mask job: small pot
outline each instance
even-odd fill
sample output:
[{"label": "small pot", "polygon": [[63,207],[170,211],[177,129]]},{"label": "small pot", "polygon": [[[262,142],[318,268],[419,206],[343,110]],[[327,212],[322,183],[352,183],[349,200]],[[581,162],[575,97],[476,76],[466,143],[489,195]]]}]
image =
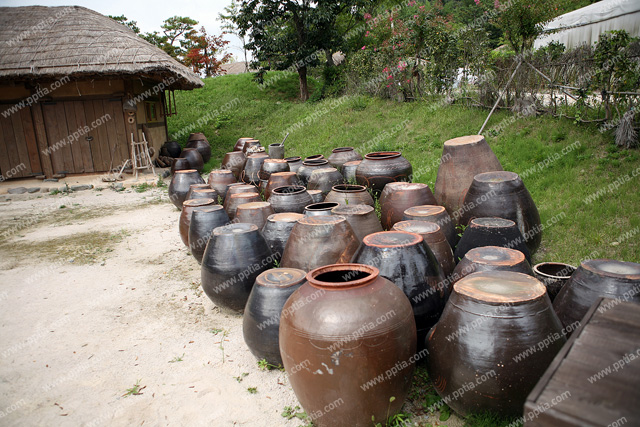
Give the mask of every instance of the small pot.
[{"label": "small pot", "polygon": [[256,139],[246,140],[242,150],[246,157],[259,151],[262,147],[259,140]]},{"label": "small pot", "polygon": [[221,169],[228,170],[232,172],[236,180],[240,179],[242,171],[246,163],[246,158],[241,151],[235,151],[226,153],[222,161],[221,165]]},{"label": "small pot", "polygon": [[320,154],[315,154],[317,155],[313,155],[306,157],[305,157],[304,161],[318,160],[325,159],[324,155]]},{"label": "small pot", "polygon": [[275,172],[270,175],[264,192],[264,196],[267,201],[271,195],[273,189],[278,187],[296,185],[301,185],[296,173],[294,172]]},{"label": "small pot", "polygon": [[[186,197],[185,195],[185,200],[189,200],[193,198],[193,193],[195,190],[206,189],[211,189],[211,188],[208,184],[204,183],[199,183],[197,184],[193,184],[189,186],[189,192],[188,190]],[[217,198],[211,197],[212,199],[217,200]]]},{"label": "small pot", "polygon": [[295,224],[305,216],[301,214],[288,212],[286,213],[278,213],[269,216],[262,229],[262,234],[271,250],[276,261],[280,262],[287,241]]},{"label": "small pot", "polygon": [[311,190],[321,190],[325,197],[331,190],[333,186],[341,184],[345,181],[339,171],[335,168],[331,167],[332,168],[321,168],[313,170],[309,178],[307,187]]},{"label": "small pot", "polygon": [[334,202],[323,202],[321,203],[314,203],[306,206],[303,213],[307,216],[327,216],[332,215],[332,209],[340,205]]},{"label": "small pot", "polygon": [[182,150],[181,146],[180,145],[177,141],[168,141],[163,144],[162,148],[166,151],[169,156],[173,158],[177,158],[179,157]]},{"label": "small pot", "polygon": [[281,267],[297,268],[307,271],[330,264],[349,262],[358,247],[359,242],[349,224],[344,217],[331,215],[333,216],[321,216],[305,217],[299,220],[294,226],[284,250]]},{"label": "small pot", "polygon": [[248,203],[257,202],[261,202],[262,200],[257,192],[250,193],[243,193],[233,194],[227,197],[224,203],[224,207],[231,220],[235,219],[238,206]]},{"label": "small pot", "polygon": [[227,192],[225,200],[229,197],[234,194],[247,193],[255,193],[259,190],[254,186],[249,184],[237,183],[233,183],[228,185],[227,186]]},{"label": "small pot", "polygon": [[306,160],[306,158],[297,172],[299,178],[303,185],[307,185],[308,181],[314,169],[327,168],[328,162],[326,159],[318,159]]},{"label": "small pot", "polygon": [[533,270],[522,252],[512,249],[494,246],[484,246],[469,250],[464,258],[459,262],[454,271],[451,280],[452,284],[469,275],[476,272],[489,271],[510,271],[529,275],[533,277]]},{"label": "small pot", "polygon": [[211,147],[209,143],[206,139],[200,139],[196,140],[192,140],[186,144],[186,148],[195,148],[201,155],[204,163],[206,163],[210,160],[211,156]]},{"label": "small pot", "polygon": [[333,208],[331,212],[334,215],[344,216],[349,224],[350,224],[359,242],[361,243],[365,236],[374,233],[383,231],[382,227],[373,207],[369,205],[361,204],[350,205],[339,205]]},{"label": "small pot", "polygon": [[291,157],[287,157],[283,160],[286,160],[289,165],[290,171],[292,172],[296,172],[296,174],[298,170],[302,165],[302,160],[300,156],[293,156]]},{"label": "small pot", "polygon": [[253,355],[259,360],[265,359],[269,363],[276,366],[283,365],[279,347],[279,331],[280,319],[284,305],[293,292],[306,282],[306,273],[298,269],[276,268],[261,273],[257,278],[248,299],[243,316],[243,335],[245,343]]},{"label": "small pot", "polygon": [[242,137],[238,139],[233,149],[233,151],[238,151],[242,152],[244,147],[245,143],[250,140],[254,140],[254,138],[250,137]]},{"label": "small pot", "polygon": [[218,194],[216,190],[209,188],[203,188],[201,189],[192,189],[190,194],[187,196],[187,200],[192,199],[204,199],[209,198],[214,200],[216,204],[221,204],[222,197]]},{"label": "small pot", "polygon": [[177,171],[182,170],[186,170],[191,169],[191,165],[188,159],[178,157],[180,158],[175,158],[171,166],[171,174],[173,175]]},{"label": "small pot", "polygon": [[285,147],[279,143],[273,143],[275,144],[270,144],[268,147],[268,151],[270,158],[275,159],[284,159]]},{"label": "small pot", "polygon": [[321,190],[307,190],[308,194],[310,195],[312,199],[312,203],[321,203],[323,202],[325,198]]},{"label": "small pot", "polygon": [[280,159],[266,158],[262,164],[261,169],[259,173],[259,178],[262,180],[268,180],[271,174],[277,172],[289,172],[289,165],[284,159]]},{"label": "small pot", "polygon": [[513,221],[501,218],[476,218],[471,220],[458,244],[454,253],[454,258],[459,261],[465,256],[468,251],[474,248],[484,246],[496,246],[505,247],[518,250],[522,252],[529,263],[531,263],[531,255],[523,237],[515,222]]},{"label": "small pot", "polygon": [[264,153],[254,153],[256,154],[251,154],[247,157],[247,161],[243,170],[241,174],[241,179],[244,183],[255,185],[259,185],[259,173],[264,162],[269,157]]},{"label": "small pot", "polygon": [[232,171],[228,170],[212,170],[208,177],[208,183],[212,189],[216,190],[222,199],[226,197],[228,185],[236,182],[236,179]]},{"label": "small pot", "polygon": [[356,180],[358,184],[366,186],[374,191],[377,195],[383,190],[385,185],[391,182],[405,181],[410,183],[413,173],[411,164],[403,157],[400,152],[374,152],[366,155],[356,170]]},{"label": "small pot", "polygon": [[353,147],[340,147],[332,150],[332,154],[327,158],[332,167],[336,168],[339,171],[341,171],[344,164],[351,161],[357,161],[362,160],[362,156],[355,151]]},{"label": "small pot", "polygon": [[576,271],[576,267],[568,264],[555,262],[545,262],[534,265],[533,269],[534,276],[546,286],[548,294],[553,302],[562,288],[570,278],[572,274]]},{"label": "small pot", "polygon": [[325,198],[325,202],[336,202],[345,205],[352,205],[365,204],[374,207],[375,205],[373,198],[365,186],[359,185],[341,184],[333,187],[332,188]]},{"label": "small pot", "polygon": [[356,184],[356,171],[362,160],[358,160],[356,161],[351,161],[347,162],[342,165],[341,172],[343,175],[345,182],[349,184]]},{"label": "small pot", "polygon": [[168,188],[168,193],[170,201],[179,209],[182,209],[182,205],[192,184],[203,184],[204,181],[198,172],[195,169],[179,170],[174,174]]},{"label": "small pot", "polygon": [[199,151],[195,148],[186,148],[181,151],[180,157],[188,160],[191,169],[194,169],[201,173],[203,169],[204,163],[203,159]]},{"label": "small pot", "polygon": [[179,231],[182,241],[187,248],[189,248],[189,227],[191,222],[191,218],[193,211],[199,208],[215,205],[215,201],[212,199],[196,199],[194,200],[186,200],[183,205],[178,225],[179,225]]},{"label": "small pot", "polygon": [[402,220],[416,220],[434,222],[440,227],[451,247],[451,248],[455,248],[459,240],[459,237],[456,231],[455,224],[444,207],[443,206],[429,205],[423,205],[419,206],[414,206],[405,210],[403,215]]},{"label": "small pot", "polygon": [[405,210],[413,206],[434,204],[436,203],[434,195],[428,185],[420,183],[394,182],[389,182],[384,188],[380,196],[381,216],[381,222],[384,229],[391,229],[394,224],[402,220]]},{"label": "small pot", "polygon": [[312,200],[305,187],[292,185],[294,186],[284,186],[273,189],[271,195],[267,201],[271,204],[276,213],[286,212],[303,213],[305,206],[311,204]]},{"label": "small pot", "polygon": [[228,224],[230,220],[226,212],[222,206],[218,205],[210,205],[212,206],[201,207],[194,210],[191,216],[191,222],[189,228],[188,238],[190,251],[196,260],[201,264],[206,246],[214,229]]},{"label": "small pot", "polygon": [[255,224],[260,229],[262,229],[267,220],[268,217],[274,213],[273,209],[269,203],[260,201],[261,202],[254,202],[242,204],[237,207],[235,218],[237,222]]}]

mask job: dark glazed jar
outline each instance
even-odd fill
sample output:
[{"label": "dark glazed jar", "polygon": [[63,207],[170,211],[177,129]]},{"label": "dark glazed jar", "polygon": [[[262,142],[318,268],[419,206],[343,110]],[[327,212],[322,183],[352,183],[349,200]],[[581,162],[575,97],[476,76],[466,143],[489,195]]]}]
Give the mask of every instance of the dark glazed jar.
[{"label": "dark glazed jar", "polygon": [[307,185],[313,171],[322,168],[326,168],[328,165],[328,161],[325,159],[318,159],[306,160],[305,160],[297,171],[298,176],[303,185]]},{"label": "dark glazed jar", "polygon": [[344,164],[351,161],[357,161],[362,160],[362,156],[355,151],[353,147],[340,147],[332,150],[332,154],[327,158],[332,167],[336,168],[339,171],[341,171]]},{"label": "dark glazed jar", "polygon": [[213,229],[228,224],[230,220],[225,210],[219,205],[212,205],[210,206],[202,207],[194,210],[191,216],[191,221],[188,234],[189,246],[191,253],[198,262],[201,263],[206,246],[210,238]]},{"label": "dark glazed jar", "polygon": [[422,237],[418,234],[401,231],[384,231],[366,236],[351,260],[355,263],[369,265],[379,269],[380,275],[388,279],[404,292],[412,305],[417,331],[417,337],[420,348],[423,344],[428,331],[437,321],[444,307],[448,294],[447,284],[436,259],[424,243]]},{"label": "dark glazed jar", "polygon": [[321,190],[325,197],[331,190],[334,185],[342,184],[344,180],[341,174],[336,168],[331,167],[329,168],[322,168],[314,170],[310,175],[307,186],[309,190]]},{"label": "dark glazed jar", "polygon": [[181,158],[185,158],[189,163],[191,169],[194,169],[201,173],[203,169],[204,163],[203,159],[201,155],[197,149],[193,148],[185,148],[180,155]]},{"label": "dark glazed jar", "polygon": [[187,141],[188,141],[188,143],[193,141],[202,140],[207,141],[206,137],[205,137],[204,133],[198,132],[194,133],[190,133],[190,134]]},{"label": "dark glazed jar", "polygon": [[245,143],[250,140],[254,140],[254,138],[250,137],[242,137],[237,140],[235,145],[234,146],[233,151],[238,151],[242,152],[244,147]]},{"label": "dark glazed jar", "polygon": [[254,202],[242,204],[237,207],[235,219],[238,222],[255,224],[260,229],[262,229],[267,220],[268,217],[274,213],[273,209],[268,202],[258,201],[260,202]]},{"label": "dark glazed jar", "polygon": [[356,179],[357,183],[372,189],[376,194],[380,194],[387,183],[392,182],[403,181],[410,182],[412,177],[412,165],[398,152],[374,152],[366,155],[356,170]]},{"label": "dark glazed jar", "polygon": [[182,205],[192,184],[204,184],[204,181],[197,171],[192,169],[185,170],[177,171],[172,178],[172,179],[168,188],[168,193],[170,201],[179,209],[182,210]]},{"label": "dark glazed jar", "polygon": [[240,193],[229,195],[225,200],[224,205],[223,205],[227,213],[232,220],[235,219],[238,206],[248,203],[257,202],[261,202],[262,200],[257,192],[249,192],[247,193]]},{"label": "dark glazed jar", "polygon": [[276,213],[286,212],[303,213],[304,207],[312,203],[312,199],[304,186],[284,186],[273,189],[271,195],[267,201],[271,204]]},{"label": "dark glazed jar", "polygon": [[576,271],[576,267],[568,264],[556,262],[545,262],[534,265],[533,269],[534,277],[541,281],[546,287],[550,298],[553,302],[562,288],[570,278],[572,274]]},{"label": "dark glazed jar", "polygon": [[222,161],[221,165],[221,169],[231,171],[234,176],[236,180],[240,179],[242,171],[246,163],[246,158],[241,151],[235,151],[226,153]]},{"label": "dark glazed jar", "polygon": [[342,184],[340,185],[335,185],[330,192],[326,195],[325,200],[327,202],[336,202],[342,205],[351,205],[364,204],[374,207],[375,203],[370,193],[368,192],[366,187],[361,185]]},{"label": "dark glazed jar", "polygon": [[251,224],[238,223],[220,227],[214,229],[202,259],[201,277],[203,290],[216,306],[240,312],[244,309],[255,280],[258,275],[274,266],[271,252],[264,239],[255,225]]},{"label": "dark glazed jar", "polygon": [[262,164],[261,169],[259,173],[259,178],[262,180],[268,180],[271,174],[277,172],[290,172],[289,165],[284,159],[278,159],[266,158]]},{"label": "dark glazed jar", "polygon": [[301,184],[295,172],[277,172],[270,175],[264,192],[264,196],[267,201],[272,194],[273,189],[284,186],[297,186],[301,185]]},{"label": "dark glazed jar", "polygon": [[524,254],[528,262],[531,263],[531,255],[522,235],[514,221],[501,218],[476,218],[471,220],[458,244],[454,253],[455,260],[461,260],[466,254],[470,250],[477,247],[488,246],[495,246],[506,247],[518,250]]},{"label": "dark glazed jar", "polygon": [[208,177],[208,183],[212,189],[216,190],[223,200],[226,196],[228,189],[228,185],[236,182],[236,179],[232,172],[228,170],[212,170]]},{"label": "dark glazed jar", "polygon": [[367,235],[383,231],[382,227],[373,207],[365,204],[357,204],[353,205],[339,205],[331,210],[333,215],[344,216],[349,224],[350,224],[358,241],[361,242]]},{"label": "dark glazed jar", "polygon": [[467,191],[471,185],[475,175],[485,172],[503,170],[502,166],[482,135],[472,135],[451,139],[445,142],[435,184],[434,192],[437,204],[445,207],[455,222],[459,221],[462,213],[461,208]]},{"label": "dark glazed jar", "polygon": [[299,220],[294,226],[284,250],[281,265],[283,267],[297,268],[308,271],[318,267],[335,263],[349,262],[360,244],[349,224],[344,217],[331,215],[333,216],[321,216],[305,217]]},{"label": "dark glazed jar", "polygon": [[307,216],[327,216],[332,215],[332,209],[340,205],[334,202],[323,202],[321,203],[313,203],[306,206],[303,213]]},{"label": "dark glazed jar", "polygon": [[259,140],[253,139],[246,141],[242,149],[242,150],[246,157],[247,157],[252,154],[258,152],[262,147]]},{"label": "dark glazed jar", "polygon": [[311,196],[312,202],[313,203],[322,203],[324,200],[324,196],[320,190],[307,190],[308,194]]},{"label": "dark glazed jar", "polygon": [[438,225],[444,234],[452,249],[455,248],[459,240],[459,237],[455,227],[455,223],[451,218],[446,210],[443,206],[429,205],[422,205],[420,206],[414,206],[407,209],[404,212],[402,220],[414,220],[434,222]]},{"label": "dark glazed jar", "polygon": [[298,221],[304,217],[302,214],[286,212],[288,213],[279,213],[269,216],[262,230],[262,234],[271,250],[276,261],[280,262],[286,244],[294,226]]},{"label": "dark glazed jar", "polygon": [[211,156],[211,147],[209,143],[206,139],[201,139],[197,140],[193,140],[187,143],[186,148],[194,148],[200,153],[204,163],[206,163],[210,160]]},{"label": "dark glazed jar", "polygon": [[452,284],[465,277],[475,272],[492,271],[509,271],[521,273],[533,276],[533,270],[522,252],[512,249],[494,246],[484,246],[469,250],[464,258],[459,262],[454,271],[452,277]]},{"label": "dark glazed jar", "polygon": [[166,141],[162,148],[167,151],[167,153],[170,157],[174,158],[178,158],[182,150],[181,146],[180,145],[177,141]]},{"label": "dark glazed jar", "polygon": [[175,158],[171,166],[171,171],[170,169],[172,176],[176,171],[183,170],[191,169],[191,167],[190,163],[187,159],[178,157],[180,158]]},{"label": "dark glazed jar", "polygon": [[301,286],[305,281],[306,272],[298,269],[276,268],[262,273],[257,277],[247,303],[243,317],[243,332],[244,340],[253,355],[259,360],[264,359],[269,363],[276,366],[282,365],[279,344],[279,331],[280,319],[284,305],[291,294]]},{"label": "dark glazed jar", "polygon": [[[307,282],[291,295],[284,307],[280,325],[280,349],[285,369],[296,396],[307,414],[311,414],[314,424],[320,427],[335,427],[372,426],[372,421],[381,422],[399,412],[410,389],[414,367],[413,357],[416,350],[416,332],[411,305],[401,290],[390,281],[380,276],[376,267],[356,264],[340,264],[320,267],[307,274]],[[393,367],[398,371],[373,387],[362,386]],[[376,325],[364,332],[363,325]],[[334,404],[337,398],[341,399],[341,405]],[[328,406],[335,409],[325,411]]]},{"label": "dark glazed jar", "polygon": [[247,161],[243,170],[241,174],[241,179],[244,183],[255,185],[259,185],[259,173],[265,160],[269,157],[264,153],[254,153],[256,154],[251,154],[247,157]]},{"label": "dark glazed jar", "polygon": [[194,189],[190,190],[190,195],[189,193],[186,200],[193,199],[202,199],[209,198],[214,200],[216,204],[219,204],[219,194],[214,189],[208,188],[203,188],[201,189]]},{"label": "dark glazed jar", "polygon": [[498,217],[512,220],[516,223],[525,240],[531,254],[535,253],[540,244],[542,234],[540,217],[536,206],[530,194],[524,185],[518,174],[506,171],[496,171],[483,173],[476,175],[464,199],[465,212],[460,220],[462,225],[466,225],[470,219],[478,217]]},{"label": "dark glazed jar", "polygon": [[287,157],[283,160],[286,160],[289,165],[289,167],[291,172],[296,172],[296,174],[298,170],[302,165],[302,160],[300,156],[290,156],[292,157]]},{"label": "dark glazed jar", "polygon": [[182,210],[179,219],[179,231],[182,241],[187,248],[189,247],[189,229],[191,221],[191,217],[194,210],[203,207],[208,206],[215,205],[215,201],[212,199],[197,199],[193,200],[186,200],[183,204]]},{"label": "dark glazed jar", "polygon": [[[559,293],[554,302],[554,308],[565,328],[581,320],[595,301],[601,297],[640,303],[640,264],[608,259],[584,260]],[[575,324],[571,331],[576,329]]]},{"label": "dark glazed jar", "polygon": [[435,204],[435,198],[431,190],[428,185],[420,183],[393,182],[386,184],[380,196],[381,216],[381,222],[384,229],[391,229],[394,224],[402,220],[405,210],[413,206]]},{"label": "dark glazed jar", "polygon": [[[209,185],[205,183],[201,183],[197,184],[194,184],[190,185],[189,190],[186,196],[185,197],[185,201],[194,198],[193,195],[194,191],[204,189],[211,189]],[[212,197],[209,198],[213,198],[215,201],[216,199]]]},{"label": "dark glazed jar", "polygon": [[345,182],[351,184],[356,184],[356,174],[357,168],[360,164],[362,160],[353,161],[347,162],[342,165],[341,172],[343,175]]},{"label": "dark glazed jar", "polygon": [[320,154],[316,154],[314,155],[310,155],[312,156],[305,157],[304,161],[317,160],[325,159],[324,155]]},{"label": "dark glazed jar", "polygon": [[[554,312],[544,286],[533,277],[520,273],[496,271],[474,273],[457,282],[441,317],[436,326],[430,331],[427,341],[429,353],[427,369],[439,395],[448,401],[448,405],[463,417],[471,413],[490,412],[509,417],[521,415],[525,400],[565,342],[560,321]],[[522,361],[518,357],[531,348],[537,348],[539,343],[551,341],[547,346],[531,353]],[[462,393],[458,391],[467,384],[474,384],[474,388]]]},{"label": "dark glazed jar", "polygon": [[268,145],[268,153],[271,159],[284,159],[285,148],[283,144],[277,143],[273,143]]}]

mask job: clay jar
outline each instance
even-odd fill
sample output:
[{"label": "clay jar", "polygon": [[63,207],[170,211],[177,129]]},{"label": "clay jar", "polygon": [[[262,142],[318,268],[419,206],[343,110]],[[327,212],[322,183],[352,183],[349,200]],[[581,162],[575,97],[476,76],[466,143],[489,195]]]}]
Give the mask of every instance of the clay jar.
[{"label": "clay jar", "polygon": [[366,187],[361,185],[342,184],[340,185],[335,185],[325,197],[325,202],[336,202],[342,205],[348,205],[365,204],[374,207],[375,203],[370,193],[368,192]]},{"label": "clay jar", "polygon": [[418,234],[401,231],[384,231],[366,236],[363,240],[352,259],[353,263],[364,264],[376,267],[380,270],[380,275],[391,281],[404,292],[412,305],[417,331],[417,338],[419,343],[423,343],[428,331],[437,321],[444,307],[448,292],[444,277],[435,258],[424,243],[422,237]]},{"label": "clay jar", "polygon": [[175,174],[176,171],[180,170],[184,170],[191,169],[190,163],[187,159],[183,158],[175,158],[171,166],[171,174]]},{"label": "clay jar", "polygon": [[206,163],[210,160],[211,156],[211,147],[209,143],[206,139],[198,139],[196,140],[192,140],[187,143],[186,148],[195,148],[200,154],[204,163]]},{"label": "clay jar", "polygon": [[515,222],[523,235],[530,252],[534,254],[540,244],[542,235],[540,217],[536,206],[520,178],[516,173],[505,171],[496,171],[483,173],[476,175],[464,199],[465,211],[460,221],[466,225],[470,219],[478,217],[499,217],[511,220]]},{"label": "clay jar", "polygon": [[246,140],[244,145],[243,146],[242,151],[245,155],[247,157],[251,154],[257,152],[261,147],[260,141],[255,139],[250,139],[252,140]]},{"label": "clay jar", "polygon": [[213,199],[216,204],[220,203],[219,202],[219,194],[214,189],[208,188],[204,188],[200,189],[194,189],[190,190],[190,195],[188,193],[187,200],[192,199],[201,199],[208,198]]},{"label": "clay jar", "polygon": [[356,170],[356,179],[357,183],[372,189],[377,194],[383,191],[384,186],[390,182],[405,181],[410,182],[412,175],[412,165],[398,152],[374,152],[366,155]]},{"label": "clay jar", "polygon": [[463,204],[464,198],[472,182],[475,175],[484,172],[503,170],[502,166],[482,135],[472,135],[451,139],[445,142],[435,184],[434,192],[437,204],[445,207],[456,224],[462,213],[460,209]]},{"label": "clay jar", "polygon": [[305,157],[304,161],[314,160],[318,160],[325,159],[324,155],[320,154],[314,154],[316,155],[312,155]]},{"label": "clay jar", "polygon": [[191,216],[191,221],[188,234],[189,246],[191,253],[198,262],[201,263],[206,246],[210,238],[213,229],[228,224],[230,220],[225,210],[219,205],[212,205],[198,208],[194,210]]},{"label": "clay jar", "polygon": [[335,215],[344,216],[351,226],[358,241],[361,243],[364,237],[370,234],[383,231],[382,227],[375,212],[374,208],[368,205],[360,204],[354,205],[339,205],[333,208],[331,212]]},{"label": "clay jar", "polygon": [[259,360],[264,359],[269,363],[276,366],[282,365],[279,344],[279,326],[283,307],[290,295],[302,285],[305,281],[306,272],[297,269],[275,268],[262,273],[257,277],[246,305],[243,317],[243,332],[244,340],[253,355]]},{"label": "clay jar", "polygon": [[[425,221],[409,220],[411,221],[401,221],[393,225],[394,230],[416,233],[422,236],[424,242],[429,248],[437,260],[440,267],[445,278],[449,278],[455,267],[455,263],[452,250],[440,228],[437,224],[431,222]],[[447,287],[450,289],[452,285],[450,282]]]},{"label": "clay jar", "polygon": [[332,150],[332,154],[327,159],[332,167],[336,168],[339,171],[341,171],[343,164],[347,162],[354,161],[362,160],[362,156],[355,151],[353,147],[340,147]]},{"label": "clay jar", "polygon": [[302,160],[300,156],[290,156],[292,157],[287,157],[283,160],[286,160],[289,165],[289,167],[291,172],[296,172],[296,174],[298,170],[302,165]]},{"label": "clay jar", "polygon": [[265,199],[269,199],[274,188],[285,186],[301,185],[301,184],[295,172],[277,172],[270,175],[264,192]]},{"label": "clay jar", "polygon": [[333,216],[322,216],[304,217],[295,224],[285,247],[281,263],[281,267],[297,268],[307,271],[328,264],[349,262],[358,247],[359,242],[349,224],[344,217],[331,215]]},{"label": "clay jar", "polygon": [[[427,366],[429,376],[433,381],[438,394],[447,400],[447,404],[458,413],[464,416],[470,413],[490,412],[509,417],[521,415],[526,398],[566,341],[562,334],[562,326],[552,307],[543,285],[533,277],[520,273],[495,271],[474,273],[457,282],[441,317],[436,326],[430,332],[427,341],[429,356]],[[531,348],[538,347],[543,341],[550,344],[529,354],[522,362],[516,357]],[[460,394],[464,384],[475,384],[474,388]]]},{"label": "clay jar", "polygon": [[179,231],[182,241],[185,245],[185,246],[189,247],[189,228],[191,221],[191,216],[194,210],[201,207],[215,205],[215,201],[212,199],[196,199],[194,200],[187,200],[184,202],[179,220]]},{"label": "clay jar", "polygon": [[194,133],[190,133],[190,134],[187,141],[190,142],[198,140],[205,140],[206,142],[206,138],[204,134],[200,132],[196,132]]},{"label": "clay jar", "polygon": [[521,273],[533,276],[533,271],[530,265],[525,258],[522,252],[512,249],[494,246],[484,246],[469,250],[465,256],[457,265],[452,276],[452,284],[463,278],[475,272],[490,271],[509,271]]},{"label": "clay jar", "polygon": [[271,159],[284,159],[285,148],[283,144],[277,143],[273,143],[268,145],[268,153]]},{"label": "clay jar", "polygon": [[430,188],[426,184],[418,183],[393,182],[386,184],[380,196],[381,214],[381,222],[384,229],[391,229],[394,224],[402,220],[405,210],[411,207],[421,205],[435,204],[435,198]]},{"label": "clay jar", "polygon": [[259,173],[261,169],[263,162],[269,157],[264,153],[254,153],[256,154],[251,154],[247,157],[247,161],[243,170],[241,174],[241,180],[247,184],[258,185],[259,183]]},{"label": "clay jar", "polygon": [[246,141],[253,140],[255,139],[251,137],[242,137],[237,140],[235,145],[234,146],[233,151],[238,151],[242,152]]},{"label": "clay jar", "polygon": [[202,286],[205,293],[217,306],[239,312],[244,309],[256,277],[273,266],[271,252],[264,239],[254,224],[239,223],[215,228],[206,247],[202,262],[201,274]]},{"label": "clay jar", "polygon": [[176,208],[180,209],[192,184],[204,184],[204,181],[197,171],[193,169],[188,169],[186,170],[176,171],[172,179],[168,188],[168,193],[170,200]]},{"label": "clay jar", "polygon": [[259,173],[259,178],[262,180],[268,180],[271,174],[277,172],[289,172],[289,165],[284,159],[278,159],[266,158],[262,164],[261,169]]},{"label": "clay jar", "polygon": [[229,197],[234,194],[245,193],[255,193],[258,191],[256,187],[252,185],[248,184],[236,183],[227,185],[227,193],[224,201]]},{"label": "clay jar", "polygon": [[327,216],[332,215],[332,209],[340,205],[338,203],[330,202],[323,202],[321,203],[314,203],[306,206],[303,213],[307,216]]},{"label": "clay jar", "polygon": [[429,205],[422,205],[420,206],[414,206],[405,210],[403,215],[402,220],[416,220],[433,222],[437,224],[444,234],[452,249],[455,248],[459,240],[459,237],[456,231],[455,224],[443,206]]},{"label": "clay jar", "polygon": [[182,150],[182,149],[180,145],[177,141],[167,141],[163,144],[162,149],[167,151],[168,156],[169,156],[173,158],[178,158]]},{"label": "clay jar", "polygon": [[[186,197],[185,195],[185,200],[189,200],[193,198],[193,193],[195,190],[204,189],[211,189],[211,188],[208,184],[204,183],[200,183],[198,184],[193,184],[189,186],[189,192],[188,190]],[[212,199],[216,200],[215,198],[211,197]]]},{"label": "clay jar", "polygon": [[320,190],[307,190],[308,193],[311,197],[313,203],[322,203],[324,200],[324,196]]},{"label": "clay jar", "polygon": [[238,222],[255,224],[260,229],[262,229],[268,217],[274,213],[273,209],[268,202],[259,201],[250,203],[242,204],[237,207],[235,219]]},{"label": "clay jar", "polygon": [[296,213],[288,213],[278,213],[269,216],[262,229],[262,234],[271,250],[276,261],[280,262],[286,244],[294,226],[304,215]]},{"label": "clay jar", "polygon": [[331,190],[333,186],[343,183],[343,178],[339,171],[335,168],[331,167],[332,168],[320,168],[313,171],[309,178],[307,186],[309,190],[320,190],[325,197]]},{"label": "clay jar", "polygon": [[223,200],[225,198],[228,190],[228,185],[236,182],[236,178],[232,172],[228,170],[212,170],[208,177],[208,183],[212,189],[216,190]]},{"label": "clay jar", "polygon": [[[554,308],[565,328],[570,325],[581,320],[596,300],[600,297],[636,302],[640,302],[640,264],[608,259],[584,260],[559,293],[554,302]],[[572,330],[576,330],[575,325]]]},{"label": "clay jar", "polygon": [[236,180],[240,179],[242,171],[246,163],[246,158],[241,151],[234,151],[226,153],[222,161],[221,165],[221,169],[231,171]]},{"label": "clay jar", "polygon": [[550,299],[554,301],[559,292],[576,270],[576,267],[568,264],[556,262],[545,262],[534,265],[533,269],[534,276],[546,286]]},{"label": "clay jar", "polygon": [[258,193],[256,192],[252,192],[248,193],[239,193],[230,195],[226,198],[223,206],[229,216],[232,220],[235,219],[238,206],[247,203],[258,202],[262,201]]},{"label": "clay jar", "polygon": [[[285,369],[295,394],[306,413],[312,416],[314,425],[336,427],[371,426],[373,420],[383,422],[400,410],[409,391],[414,367],[413,357],[416,350],[415,336],[416,332],[411,305],[401,290],[388,280],[380,276],[376,267],[356,264],[326,265],[307,274],[307,282],[291,295],[283,309],[280,324],[280,349]],[[384,373],[399,363],[405,362],[396,369],[398,373],[363,391],[362,385]],[[376,325],[363,333],[362,325]],[[334,405],[337,397],[342,398],[341,405]],[[335,409],[325,411],[328,406]]]},{"label": "clay jar", "polygon": [[518,250],[524,254],[528,262],[531,263],[531,255],[522,235],[515,222],[501,218],[476,218],[471,220],[458,244],[454,253],[455,260],[461,260],[469,250],[477,247],[486,246],[495,246],[506,247]]},{"label": "clay jar", "polygon": [[297,171],[298,176],[303,185],[307,185],[313,171],[319,169],[328,167],[328,160],[319,158],[321,159],[313,159],[309,160],[305,159],[300,167]]},{"label": "clay jar", "polygon": [[360,159],[356,161],[350,161],[343,164],[341,169],[340,169],[346,183],[352,183],[350,184],[356,183],[356,171],[361,162]]},{"label": "clay jar", "polygon": [[201,155],[196,148],[186,148],[181,151],[180,158],[185,158],[189,163],[191,169],[194,169],[201,173],[203,169],[204,163],[203,159]]},{"label": "clay jar", "polygon": [[276,213],[286,212],[303,213],[304,207],[312,203],[312,199],[303,186],[284,186],[273,189],[271,195],[267,201],[271,204]]}]

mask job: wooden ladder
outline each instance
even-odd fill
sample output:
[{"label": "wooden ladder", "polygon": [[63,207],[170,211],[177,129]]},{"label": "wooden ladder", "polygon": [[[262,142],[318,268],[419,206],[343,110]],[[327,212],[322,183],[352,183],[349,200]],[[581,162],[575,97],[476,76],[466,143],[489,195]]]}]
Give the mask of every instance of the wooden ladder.
[{"label": "wooden ladder", "polygon": [[132,145],[132,167],[135,172],[136,176],[136,180],[138,180],[138,171],[144,169],[151,169],[155,177],[155,170],[149,152],[148,144],[144,133],[142,133],[142,137],[143,141],[137,143],[134,139],[134,135],[135,134],[131,133]]}]

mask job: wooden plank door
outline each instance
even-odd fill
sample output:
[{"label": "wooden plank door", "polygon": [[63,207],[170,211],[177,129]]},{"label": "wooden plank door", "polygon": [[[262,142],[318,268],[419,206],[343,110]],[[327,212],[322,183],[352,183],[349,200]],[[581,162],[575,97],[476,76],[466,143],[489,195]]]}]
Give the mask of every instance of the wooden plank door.
[{"label": "wooden plank door", "polygon": [[14,178],[31,176],[32,174],[41,172],[40,164],[37,152],[33,153],[33,146],[35,143],[33,123],[30,119],[30,110],[26,108],[15,112],[5,117],[0,115],[0,173],[5,178]]},{"label": "wooden plank door", "polygon": [[64,103],[60,102],[44,102],[42,105],[43,115],[48,144],[48,148],[42,155],[50,157],[54,173],[76,173],[73,160],[73,154],[70,143],[68,138],[70,134],[68,128]]}]

